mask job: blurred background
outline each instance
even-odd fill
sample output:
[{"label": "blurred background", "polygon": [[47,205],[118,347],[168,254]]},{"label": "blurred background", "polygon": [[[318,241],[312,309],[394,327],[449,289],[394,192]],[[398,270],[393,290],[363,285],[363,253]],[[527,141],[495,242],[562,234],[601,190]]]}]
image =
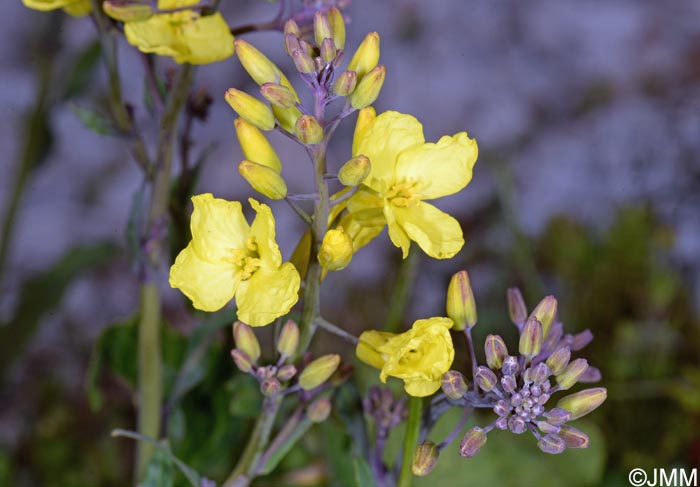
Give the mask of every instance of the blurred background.
[{"label": "blurred background", "polygon": [[[500,333],[512,345],[517,333],[508,320],[505,289],[519,285],[530,308],[545,294],[555,294],[568,333],[590,328],[596,338],[583,355],[602,371],[609,400],[586,420],[594,445],[587,451],[568,451],[558,459],[538,453],[533,440],[492,435],[482,454],[470,460],[444,454],[438,471],[425,479],[433,485],[625,485],[631,468],[700,467],[700,22],[700,4],[694,0],[531,0],[353,1],[349,8],[348,51],[370,31],[379,31],[387,79],[376,107],[411,113],[424,123],[427,140],[465,130],[479,142],[480,154],[471,184],[460,194],[438,201],[438,206],[459,218],[468,244],[451,261],[435,261],[416,254],[406,265],[385,234],[356,255],[348,270],[330,275],[324,288],[325,315],[355,333],[393,318],[387,303],[399,276],[414,275],[416,284],[405,292],[408,308],[400,323],[407,327],[414,319],[444,314],[444,295],[450,275],[463,268],[470,271],[479,310],[477,344],[489,333]],[[108,436],[113,427],[134,428],[132,394],[136,366],[133,329],[138,303],[138,280],[130,257],[129,220],[143,191],[140,172],[128,154],[125,141],[113,136],[98,113],[106,111],[106,78],[91,20],[33,11],[11,1],[0,18],[0,147],[0,378],[0,485],[105,486],[129,484],[134,444]],[[244,435],[257,406],[257,393],[236,374],[228,356],[230,335],[225,327],[206,351],[200,379],[170,416],[169,432],[175,453],[210,478],[223,479],[237,454],[232,448]],[[241,156],[232,126],[234,115],[223,99],[224,90],[233,86],[251,91],[255,88],[235,58],[197,69],[197,86],[213,96],[207,122],[195,124],[194,154],[209,153],[196,189],[230,199],[251,197],[253,192],[235,172]],[[176,369],[196,328],[179,293],[168,288],[165,269],[165,364]],[[120,48],[123,88],[141,130],[152,140],[158,129],[144,104],[144,70],[139,54],[124,42]],[[288,186],[304,193],[310,176],[304,154],[283,137],[272,137],[283,159]],[[276,5],[254,0],[221,3],[225,17],[233,26],[274,18]],[[281,470],[291,472],[322,451],[342,452],[344,437],[327,425],[304,446],[312,457],[290,456]],[[283,255],[287,260],[303,228],[285,203],[273,203]],[[292,73],[278,33],[252,33],[244,37]],[[353,121],[346,120],[331,150],[331,165],[336,167],[349,158]],[[332,458],[322,461],[330,479],[321,484],[345,485]],[[260,485],[302,484],[299,476],[260,481]]]}]

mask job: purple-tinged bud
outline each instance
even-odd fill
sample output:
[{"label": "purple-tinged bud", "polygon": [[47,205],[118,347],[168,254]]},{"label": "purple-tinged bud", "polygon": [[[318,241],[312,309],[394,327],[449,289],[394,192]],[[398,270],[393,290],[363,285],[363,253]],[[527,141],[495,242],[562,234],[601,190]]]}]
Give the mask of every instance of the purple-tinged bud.
[{"label": "purple-tinged bud", "polygon": [[527,318],[527,309],[522,294],[518,288],[508,288],[507,295],[509,314],[512,323],[519,327],[524,323]]},{"label": "purple-tinged bud", "polygon": [[337,370],[340,363],[340,356],[336,354],[328,354],[317,359],[308,364],[304,370],[300,374],[298,383],[301,388],[306,391],[314,389],[328,380],[333,373]]},{"label": "purple-tinged bud", "polygon": [[473,327],[477,322],[477,313],[475,301],[468,273],[464,269],[453,275],[448,286],[446,304],[447,316],[454,321],[453,329],[458,331]]},{"label": "purple-tinged bud", "polygon": [[479,366],[476,371],[475,378],[478,385],[483,391],[488,392],[492,390],[496,387],[497,383],[497,378],[494,372],[487,367],[483,366]]},{"label": "purple-tinged bud", "polygon": [[378,98],[386,77],[386,67],[383,65],[378,65],[361,78],[352,94],[350,95],[349,100],[352,107],[359,110],[372,104]]},{"label": "purple-tinged bud", "polygon": [[494,422],[494,426],[499,429],[502,430],[506,430],[508,427],[508,418],[505,416],[499,418]]},{"label": "purple-tinged bud", "polygon": [[[546,393],[543,392],[541,395],[536,398],[536,402],[541,405],[547,404],[545,403],[550,399],[550,394]],[[548,383],[549,382],[545,383],[548,384]]]},{"label": "purple-tinged bud", "polygon": [[540,353],[543,339],[543,328],[541,323],[535,318],[530,317],[525,323],[520,336],[519,349],[519,353],[529,359],[531,359]]},{"label": "purple-tinged bud", "polygon": [[514,376],[510,375],[506,375],[501,378],[501,387],[506,393],[511,394],[516,390],[517,386],[517,382]]},{"label": "purple-tinged bud", "polygon": [[421,477],[428,475],[433,470],[437,463],[439,455],[439,450],[435,444],[431,440],[426,440],[418,446],[414,453],[411,469],[412,473],[416,476]]},{"label": "purple-tinged bud", "polygon": [[511,409],[504,400],[499,400],[496,404],[493,409],[493,412],[499,416],[505,416],[509,414],[511,410]]},{"label": "purple-tinged bud", "polygon": [[292,19],[290,19],[285,22],[283,31],[284,35],[292,35],[298,38],[302,35],[301,31],[297,23]]},{"label": "purple-tinged bud", "polygon": [[530,315],[530,319],[535,318],[541,323],[543,336],[545,338],[548,334],[550,329],[556,318],[557,310],[557,300],[552,294],[542,299],[533,310]]},{"label": "purple-tinged bud", "polygon": [[558,385],[561,390],[567,390],[577,383],[580,377],[581,377],[588,367],[587,359],[579,358],[570,363],[563,372],[555,377]]},{"label": "purple-tinged bud", "polygon": [[346,162],[340,169],[338,173],[338,180],[345,186],[358,186],[365,180],[371,171],[371,162],[365,155],[359,154]]},{"label": "purple-tinged bud", "polygon": [[288,320],[281,328],[277,341],[277,350],[281,356],[288,357],[294,355],[298,346],[300,332],[296,323],[292,320]]},{"label": "purple-tinged bud", "polygon": [[503,364],[503,361],[508,354],[508,350],[504,341],[500,336],[490,334],[486,337],[485,344],[485,353],[487,364],[492,370],[500,370]]},{"label": "purple-tinged bud", "polygon": [[258,367],[255,374],[256,378],[261,382],[270,378],[274,378],[276,374],[276,370],[274,366],[266,366],[262,367]]},{"label": "purple-tinged bud", "polygon": [[237,320],[233,325],[233,336],[237,348],[246,353],[252,363],[256,363],[260,356],[261,352],[259,343],[252,329],[247,325]]},{"label": "purple-tinged bud", "polygon": [[554,375],[558,375],[562,373],[566,368],[569,363],[570,358],[571,354],[569,347],[562,347],[558,349],[547,358],[546,363],[549,367]]},{"label": "purple-tinged bud", "polygon": [[607,397],[607,392],[606,388],[590,388],[570,395],[563,398],[558,401],[557,406],[571,412],[572,416],[571,419],[574,420],[584,416],[593,411],[603,403]]},{"label": "purple-tinged bud", "polygon": [[297,137],[302,143],[311,145],[319,143],[323,138],[323,128],[317,120],[312,115],[302,115],[297,119],[295,127],[295,133]]},{"label": "purple-tinged bud", "polygon": [[519,393],[514,393],[511,398],[511,402],[512,406],[516,407],[521,405],[523,401],[523,396]]},{"label": "purple-tinged bud", "polygon": [[265,99],[273,105],[282,108],[290,108],[296,105],[297,99],[296,95],[287,87],[280,84],[267,82],[260,87],[260,92]]},{"label": "purple-tinged bud", "polygon": [[285,34],[284,39],[284,46],[285,50],[289,56],[292,56],[294,51],[302,50],[299,40],[298,36],[291,34]]},{"label": "purple-tinged bud", "polygon": [[470,458],[476,455],[485,444],[487,440],[487,436],[483,429],[479,427],[473,427],[464,436],[460,443],[460,448],[459,452],[461,456]]},{"label": "purple-tinged bud", "polygon": [[549,332],[544,339],[543,346],[543,350],[547,350],[551,351],[558,345],[563,336],[563,324],[560,322],[555,322],[550,328]]},{"label": "purple-tinged bud", "polygon": [[251,370],[253,365],[252,361],[248,355],[243,350],[237,349],[232,349],[231,354],[235,364],[240,371],[246,373]]},{"label": "purple-tinged bud", "polygon": [[519,368],[517,357],[513,356],[507,356],[504,360],[502,368],[503,375],[512,375],[514,376],[518,374]]},{"label": "purple-tinged bud", "polygon": [[533,370],[532,368],[528,368],[522,373],[524,384],[529,384],[533,382],[532,376],[533,374]]},{"label": "purple-tinged bud", "polygon": [[593,383],[598,382],[602,379],[602,375],[601,371],[597,368],[589,365],[589,366],[584,373],[579,379],[579,383]]},{"label": "purple-tinged bud", "polygon": [[331,63],[335,58],[337,54],[337,50],[335,44],[331,38],[325,38],[320,46],[320,56],[323,62],[327,64]]},{"label": "purple-tinged bud", "polygon": [[546,421],[541,420],[536,422],[536,424],[539,430],[546,434],[556,434],[561,430],[560,426],[554,425]]},{"label": "purple-tinged bud", "polygon": [[467,391],[468,386],[464,377],[459,371],[454,370],[450,370],[442,375],[442,385],[441,383],[442,390],[449,399],[456,400],[462,398]]},{"label": "purple-tinged bud", "polygon": [[575,448],[577,449],[588,448],[590,444],[589,436],[577,429],[567,425],[563,425],[557,435],[564,440],[567,448]]},{"label": "purple-tinged bud", "polygon": [[330,414],[332,406],[330,401],[327,397],[323,397],[316,400],[307,407],[306,414],[307,418],[313,423],[320,423],[326,420]]},{"label": "purple-tinged bud", "polygon": [[545,382],[549,377],[552,373],[549,366],[544,363],[539,363],[534,367],[531,376],[533,383],[537,384],[541,384]]},{"label": "purple-tinged bud", "polygon": [[593,340],[593,336],[592,332],[588,329],[587,329],[573,336],[569,346],[572,351],[577,351],[582,349],[586,346]]},{"label": "purple-tinged bud", "polygon": [[303,74],[313,73],[316,69],[316,65],[312,57],[302,48],[293,51],[291,55],[293,61],[296,69]]},{"label": "purple-tinged bud", "polygon": [[339,96],[347,96],[351,94],[354,90],[357,84],[357,75],[354,71],[346,70],[341,73],[336,79],[333,85],[333,93]]},{"label": "purple-tinged bud", "polygon": [[553,408],[545,412],[543,415],[547,422],[553,425],[558,426],[562,425],[571,419],[571,413],[564,409],[556,407],[558,408]]},{"label": "purple-tinged bud", "polygon": [[538,446],[540,449],[542,451],[549,454],[561,454],[566,449],[566,445],[563,439],[555,435],[547,434],[540,438],[538,442]]},{"label": "purple-tinged bud", "polygon": [[527,430],[527,426],[526,422],[522,417],[518,416],[514,416],[508,419],[508,427],[511,432],[515,434],[523,434]]},{"label": "purple-tinged bud", "polygon": [[544,408],[543,406],[539,404],[535,404],[531,409],[532,414],[536,417],[540,415],[544,412]]},{"label": "purple-tinged bud", "polygon": [[269,378],[262,381],[260,385],[260,389],[263,395],[267,397],[273,396],[279,393],[281,386],[280,382],[275,378]]},{"label": "purple-tinged bud", "polygon": [[284,382],[288,381],[296,375],[297,371],[296,367],[292,364],[288,364],[281,367],[277,373],[277,377],[280,381]]}]

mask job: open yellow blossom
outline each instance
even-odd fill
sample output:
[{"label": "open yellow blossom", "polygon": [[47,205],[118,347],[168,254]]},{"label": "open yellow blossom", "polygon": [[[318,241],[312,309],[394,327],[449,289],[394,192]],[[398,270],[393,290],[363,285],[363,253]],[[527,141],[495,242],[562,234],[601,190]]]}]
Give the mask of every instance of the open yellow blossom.
[{"label": "open yellow blossom", "polygon": [[80,16],[88,14],[91,10],[91,4],[89,0],[22,0],[23,4],[28,8],[41,11],[49,11],[61,8],[67,13],[74,16]]},{"label": "open yellow blossom", "polygon": [[408,254],[411,241],[416,242],[429,256],[440,259],[452,257],[463,247],[464,241],[461,228],[456,220],[426,201],[457,193],[470,182],[478,153],[477,143],[464,132],[451,136],[444,136],[436,143],[425,143],[421,122],[412,116],[392,111],[388,111],[376,116],[372,107],[360,111],[353,141],[353,156],[365,155],[370,160],[371,170],[360,189],[346,204],[350,215],[340,223],[350,235],[358,233],[349,227],[358,225],[365,227],[362,240],[354,241],[356,249],[365,244],[380,232],[387,223],[389,235],[393,243],[402,249],[404,259]]},{"label": "open yellow blossom", "polygon": [[[204,17],[196,10],[185,9],[176,12],[156,14],[145,20],[125,22],[124,31],[128,42],[143,52],[172,57],[178,63],[205,64],[223,60],[231,56],[234,51],[234,39],[225,20],[219,12]],[[158,9],[163,10],[176,9],[198,4],[200,0],[158,0]]]},{"label": "open yellow blossom", "polygon": [[361,361],[381,370],[380,378],[384,383],[389,375],[404,380],[405,391],[410,395],[420,397],[431,395],[440,388],[442,375],[448,371],[454,359],[454,349],[449,330],[453,325],[452,319],[441,317],[435,317],[416,321],[410,330],[400,334],[372,330],[363,332],[360,337],[355,353]]},{"label": "open yellow blossom", "polygon": [[275,219],[269,207],[251,198],[249,202],[257,214],[250,227],[243,216],[241,202],[232,202],[217,198],[208,193],[193,196],[194,211],[191,220],[192,241],[177,257],[170,271],[170,286],[181,290],[192,301],[195,308],[211,312],[219,310],[235,296],[238,309],[238,319],[251,326],[264,326],[288,312],[298,299],[300,276],[291,262],[283,263],[280,251],[275,239]]}]

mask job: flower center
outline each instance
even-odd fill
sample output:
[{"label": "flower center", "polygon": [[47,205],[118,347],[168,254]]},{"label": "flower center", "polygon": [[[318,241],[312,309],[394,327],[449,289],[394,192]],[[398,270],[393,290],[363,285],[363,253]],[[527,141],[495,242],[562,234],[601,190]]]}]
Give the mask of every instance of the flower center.
[{"label": "flower center", "polygon": [[240,276],[241,280],[248,280],[261,265],[258,250],[257,244],[253,236],[249,236],[247,240],[245,249],[236,249],[232,251],[231,261],[235,265]]},{"label": "flower center", "polygon": [[411,180],[399,183],[398,183],[389,188],[385,195],[386,200],[392,205],[398,207],[409,207],[417,204],[420,200],[420,198],[416,191],[416,182]]}]

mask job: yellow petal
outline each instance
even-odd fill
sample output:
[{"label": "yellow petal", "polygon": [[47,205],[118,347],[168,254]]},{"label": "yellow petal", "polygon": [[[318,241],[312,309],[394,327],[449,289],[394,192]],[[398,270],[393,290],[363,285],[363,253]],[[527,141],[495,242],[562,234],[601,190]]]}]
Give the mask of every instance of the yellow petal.
[{"label": "yellow petal", "polygon": [[232,202],[213,197],[211,193],[195,195],[192,199],[194,206],[190,225],[192,236],[192,243],[199,256],[214,264],[226,262],[231,256],[231,251],[235,249],[245,249],[246,242],[250,229],[243,215],[241,204],[237,202]]},{"label": "yellow petal", "polygon": [[270,270],[275,270],[280,267],[282,261],[282,257],[278,246],[276,242],[275,220],[271,210],[268,206],[249,197],[249,202],[251,206],[257,213],[255,218],[251,227],[250,235],[254,237],[258,247],[257,250],[261,260],[261,267]]},{"label": "yellow petal", "polygon": [[408,180],[413,180],[417,182],[416,190],[420,195],[422,199],[431,199],[453,194],[464,188],[470,181],[472,177],[472,169],[477,159],[478,151],[476,141],[469,138],[465,131],[453,136],[444,136],[436,143],[428,143],[408,149],[399,155],[396,167],[396,177],[397,181]]},{"label": "yellow petal", "polygon": [[233,265],[226,265],[216,264],[201,258],[194,248],[192,241],[177,257],[170,270],[169,282],[171,287],[180,289],[187,297],[191,299],[194,307],[201,310],[212,312],[217,311],[226,305],[233,297],[236,291],[238,283]]},{"label": "yellow petal", "polygon": [[413,381],[405,381],[405,389],[406,393],[414,397],[424,397],[429,396],[435,393],[441,386],[441,381],[417,380]]},{"label": "yellow petal", "polygon": [[368,129],[374,121],[376,117],[376,112],[374,107],[370,106],[362,109],[358,112],[358,116],[355,127],[353,139],[352,150],[353,157],[359,155],[357,149],[361,141],[364,137]]},{"label": "yellow petal", "polygon": [[385,362],[378,350],[382,346],[395,334],[387,332],[383,332],[375,330],[364,331],[360,336],[358,344],[356,348],[356,356],[362,361],[375,368],[380,369],[383,367]]},{"label": "yellow petal", "polygon": [[372,225],[365,222],[361,223],[354,218],[352,214],[348,213],[343,216],[338,224],[338,227],[343,229],[350,237],[353,243],[353,251],[356,252],[367,244],[381,233],[386,223],[382,218],[381,223]]},{"label": "yellow petal", "polygon": [[394,173],[398,156],[401,152],[412,147],[424,144],[423,128],[419,121],[413,116],[392,111],[387,111],[377,116],[363,132],[357,141],[353,156],[362,154],[370,158],[371,170],[364,184],[376,191],[382,192],[394,183]]},{"label": "yellow petal", "polygon": [[397,224],[411,240],[415,241],[427,255],[437,259],[451,258],[460,251],[464,244],[463,233],[457,220],[428,203],[420,202],[410,207],[393,207],[392,209],[396,217]]},{"label": "yellow petal", "polygon": [[92,11],[92,3],[88,0],[80,0],[75,2],[72,2],[65,6],[63,10],[70,15],[77,17],[81,16],[86,15]]},{"label": "yellow petal", "polygon": [[263,326],[269,324],[277,318],[286,314],[298,300],[298,292],[300,284],[300,277],[293,264],[286,262],[279,269],[269,270],[262,268],[258,269],[249,280],[241,282],[236,293],[236,301],[238,309],[238,319],[251,326]]},{"label": "yellow petal", "polygon": [[395,246],[401,248],[402,252],[402,256],[404,259],[408,256],[410,248],[410,238],[396,220],[396,215],[394,212],[392,207],[387,207],[384,209],[384,213],[388,226],[388,231],[390,239]]},{"label": "yellow petal", "polygon": [[173,58],[177,63],[207,64],[223,60],[233,55],[234,51],[234,39],[224,18],[219,12],[212,15],[200,17],[193,21],[185,23],[182,28],[182,40],[186,47],[186,51]]},{"label": "yellow petal", "polygon": [[22,3],[28,8],[41,11],[48,11],[60,8],[74,8],[78,4],[82,5],[86,4],[90,5],[89,0],[22,0]]}]

